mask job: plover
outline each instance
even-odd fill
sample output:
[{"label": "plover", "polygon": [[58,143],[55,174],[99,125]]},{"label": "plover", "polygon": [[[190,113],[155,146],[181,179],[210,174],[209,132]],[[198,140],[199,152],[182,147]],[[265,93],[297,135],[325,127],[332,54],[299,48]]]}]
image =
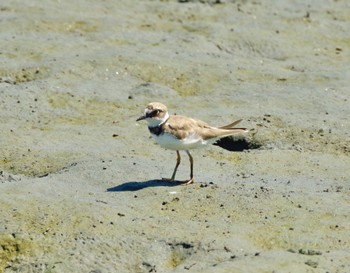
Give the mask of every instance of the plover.
[{"label": "plover", "polygon": [[152,102],[147,105],[143,114],[135,121],[146,120],[148,123],[148,128],[152,136],[160,146],[166,149],[175,150],[177,154],[176,164],[171,178],[166,180],[174,181],[177,170],[181,160],[179,150],[185,150],[189,157],[190,163],[190,179],[182,182],[185,185],[189,184],[194,182],[193,175],[193,158],[190,153],[189,150],[202,147],[208,144],[212,144],[221,138],[237,134],[249,132],[244,128],[232,128],[241,121],[241,119],[227,125],[218,127],[211,126],[201,120],[179,115],[169,115],[167,108],[165,105],[159,102]]}]

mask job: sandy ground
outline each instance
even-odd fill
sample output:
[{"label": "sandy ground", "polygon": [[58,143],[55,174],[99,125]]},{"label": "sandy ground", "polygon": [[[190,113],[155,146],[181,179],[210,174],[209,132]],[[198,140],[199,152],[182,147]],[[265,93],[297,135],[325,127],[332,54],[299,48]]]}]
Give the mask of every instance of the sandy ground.
[{"label": "sandy ground", "polygon": [[[302,272],[350,272],[350,135],[349,107],[350,65],[350,2],[345,0],[297,1],[65,1],[9,1],[0,3],[0,171],[0,272]],[[170,176],[175,163],[175,152],[161,149],[151,140],[145,123],[135,121],[147,103],[160,100],[174,113],[193,116],[214,125],[222,125],[243,117],[242,126],[253,129],[246,138],[250,143],[261,145],[241,152],[230,152],[215,146],[193,152],[196,183],[186,186],[161,182],[160,178]],[[185,153],[178,174],[178,179],[187,179],[189,174],[188,160]]]}]

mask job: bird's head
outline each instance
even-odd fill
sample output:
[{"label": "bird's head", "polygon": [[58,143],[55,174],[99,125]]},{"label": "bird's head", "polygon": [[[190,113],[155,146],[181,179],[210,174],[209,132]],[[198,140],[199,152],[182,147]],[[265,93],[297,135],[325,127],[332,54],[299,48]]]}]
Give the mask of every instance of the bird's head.
[{"label": "bird's head", "polygon": [[157,102],[152,102],[147,105],[144,111],[144,113],[135,121],[146,120],[151,128],[152,127],[158,126],[166,121],[169,117],[168,111],[166,106],[164,104]]}]

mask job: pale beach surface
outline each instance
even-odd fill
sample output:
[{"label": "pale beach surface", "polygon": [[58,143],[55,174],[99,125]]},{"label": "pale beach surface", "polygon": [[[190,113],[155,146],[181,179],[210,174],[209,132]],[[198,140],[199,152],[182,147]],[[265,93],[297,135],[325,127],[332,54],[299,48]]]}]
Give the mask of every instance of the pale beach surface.
[{"label": "pale beach surface", "polygon": [[[312,272],[350,273],[350,3],[346,0],[294,1],[215,1],[97,0],[93,1],[41,0],[23,1],[7,0],[0,4],[0,272],[85,272],[96,273],[119,272],[277,272]],[[176,152],[160,149],[151,138],[145,122],[135,121],[150,101],[159,101],[167,105],[170,112],[194,117],[215,125],[224,125],[242,117],[241,126],[251,129],[245,140],[253,145],[242,152],[232,152],[213,146],[193,151],[195,183],[187,186],[162,182],[161,178],[170,176],[175,164]],[[178,174],[180,180],[189,178],[188,156],[184,152]]]}]

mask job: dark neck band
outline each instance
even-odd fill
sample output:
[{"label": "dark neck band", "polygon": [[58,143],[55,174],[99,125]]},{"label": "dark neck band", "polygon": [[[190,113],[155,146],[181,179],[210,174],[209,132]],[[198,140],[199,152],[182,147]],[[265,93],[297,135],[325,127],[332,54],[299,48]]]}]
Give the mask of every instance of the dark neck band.
[{"label": "dark neck band", "polygon": [[149,130],[151,134],[153,134],[157,136],[158,136],[163,133],[164,129],[163,131],[163,126],[161,125],[154,127],[148,127]]},{"label": "dark neck band", "polygon": [[155,135],[159,136],[159,135],[164,133],[164,125],[167,121],[168,119],[166,120],[162,123],[157,126],[153,127],[148,127],[149,130],[151,134],[155,134]]}]

